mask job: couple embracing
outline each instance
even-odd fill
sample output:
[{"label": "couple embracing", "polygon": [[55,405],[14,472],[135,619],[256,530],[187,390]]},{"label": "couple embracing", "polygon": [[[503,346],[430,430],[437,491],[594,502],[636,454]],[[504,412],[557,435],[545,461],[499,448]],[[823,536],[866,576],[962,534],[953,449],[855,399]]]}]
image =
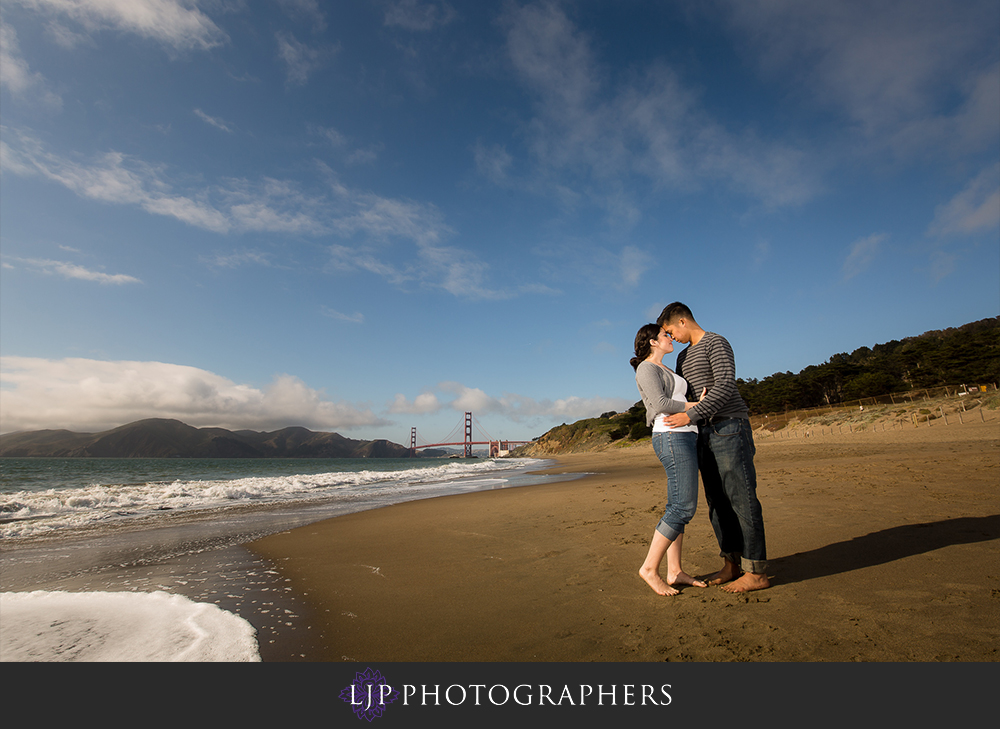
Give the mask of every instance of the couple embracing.
[{"label": "couple embracing", "polygon": [[[653,426],[652,445],[667,474],[668,501],[665,513],[657,525],[640,576],[660,595],[677,595],[677,586],[720,585],[727,592],[746,592],[769,587],[761,505],[756,495],[755,452],[747,407],[736,387],[734,354],[726,338],[700,328],[688,307],[677,301],[664,309],[656,323],[643,326],[635,337],[635,356],[631,361],[647,416],[647,425]],[[684,572],[680,563],[684,529],[696,511],[700,469],[709,515],[724,560],[722,569],[701,581]],[[674,352],[674,342],[691,345],[678,354],[675,373],[663,363],[663,357]],[[662,577],[659,567],[666,556],[666,575]],[[689,400],[689,393],[699,400]]]}]

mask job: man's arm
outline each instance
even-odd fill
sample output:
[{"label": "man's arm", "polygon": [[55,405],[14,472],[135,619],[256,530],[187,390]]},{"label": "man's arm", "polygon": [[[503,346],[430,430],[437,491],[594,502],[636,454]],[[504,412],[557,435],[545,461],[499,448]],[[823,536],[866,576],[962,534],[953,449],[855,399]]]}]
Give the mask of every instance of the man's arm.
[{"label": "man's arm", "polygon": [[[703,399],[696,405],[690,408],[686,413],[687,421],[679,424],[684,424],[710,418],[732,400],[738,392],[735,376],[736,372],[734,355],[731,347],[726,339],[720,336],[715,336],[707,343],[709,347],[706,353],[712,372],[714,382]],[[668,421],[671,425],[676,427],[675,423]]]}]

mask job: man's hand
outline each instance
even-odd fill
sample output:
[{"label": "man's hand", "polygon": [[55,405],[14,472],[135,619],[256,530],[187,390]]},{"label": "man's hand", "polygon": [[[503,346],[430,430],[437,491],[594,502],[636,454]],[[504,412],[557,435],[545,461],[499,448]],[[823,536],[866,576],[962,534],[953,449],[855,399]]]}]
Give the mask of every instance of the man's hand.
[{"label": "man's hand", "polygon": [[692,421],[686,413],[675,413],[666,418],[667,425],[673,428],[679,427],[690,424]]},{"label": "man's hand", "polygon": [[691,402],[689,401],[685,403],[685,411],[690,409],[696,406],[701,403],[704,399],[707,393],[707,388],[703,388],[703,389],[698,402]]}]

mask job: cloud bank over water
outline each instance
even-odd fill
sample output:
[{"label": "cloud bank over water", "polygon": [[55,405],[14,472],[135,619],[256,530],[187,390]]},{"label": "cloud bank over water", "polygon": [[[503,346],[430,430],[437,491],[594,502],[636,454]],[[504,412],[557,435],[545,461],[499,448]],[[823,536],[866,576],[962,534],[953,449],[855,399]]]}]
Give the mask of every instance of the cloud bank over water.
[{"label": "cloud bank over water", "polygon": [[197,367],[158,362],[112,361],[78,358],[58,360],[9,356],[0,358],[0,433],[29,430],[64,429],[79,432],[98,432],[147,418],[175,419],[195,427],[219,427],[235,430],[271,431],[294,425],[320,431],[346,432],[364,428],[397,426],[396,442],[403,442],[409,426],[398,417],[448,411],[498,415],[520,423],[543,417],[572,421],[610,410],[622,411],[633,403],[623,398],[573,398],[543,400],[507,393],[498,396],[455,382],[444,382],[410,400],[400,393],[380,411],[370,404],[330,399],[323,390],[312,388],[293,374],[278,374],[263,388],[239,383]]},{"label": "cloud bank over water", "polygon": [[3,406],[0,412],[0,432],[53,428],[95,433],[149,417],[176,419],[196,427],[222,427],[232,429],[273,430],[289,426],[300,426],[315,430],[343,430],[385,424],[370,408],[360,404],[330,401],[322,391],[311,388],[294,375],[279,374],[266,386],[260,388],[238,383],[208,371],[194,367],[158,362],[103,361],[77,358],[59,360],[19,357],[0,358],[0,398]]}]

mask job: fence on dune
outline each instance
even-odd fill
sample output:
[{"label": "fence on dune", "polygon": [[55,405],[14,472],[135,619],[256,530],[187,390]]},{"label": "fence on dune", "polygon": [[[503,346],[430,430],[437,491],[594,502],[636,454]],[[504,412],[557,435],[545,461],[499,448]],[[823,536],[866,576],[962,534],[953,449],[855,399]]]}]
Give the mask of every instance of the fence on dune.
[{"label": "fence on dune", "polygon": [[933,426],[937,420],[942,425],[961,424],[978,420],[985,422],[1000,418],[1000,413],[995,409],[1000,403],[997,383],[956,385],[894,393],[826,406],[751,416],[750,421],[757,439],[770,438],[782,439],[832,434],[845,434]]}]

